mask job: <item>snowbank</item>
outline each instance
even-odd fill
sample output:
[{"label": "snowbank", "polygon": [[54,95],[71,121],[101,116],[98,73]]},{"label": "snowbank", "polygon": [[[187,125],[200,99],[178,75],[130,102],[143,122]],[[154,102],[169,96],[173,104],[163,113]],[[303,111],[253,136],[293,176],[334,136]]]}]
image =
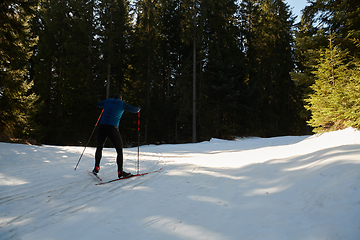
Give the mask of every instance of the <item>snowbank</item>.
[{"label": "snowbank", "polygon": [[[148,146],[141,147],[141,172],[163,168],[161,172],[139,178],[135,178],[100,186],[95,186],[96,180],[87,174],[85,170],[93,168],[94,149],[88,147],[77,171],[73,170],[83,148],[79,147],[36,146],[0,143],[0,239],[122,239],[277,239],[360,239],[360,132],[350,128],[345,130],[312,136],[294,136],[271,138],[250,138],[227,141],[217,139],[195,144]],[[105,181],[116,177],[115,149],[105,149],[100,174]],[[137,157],[137,148],[125,150],[125,169],[134,173]]]}]

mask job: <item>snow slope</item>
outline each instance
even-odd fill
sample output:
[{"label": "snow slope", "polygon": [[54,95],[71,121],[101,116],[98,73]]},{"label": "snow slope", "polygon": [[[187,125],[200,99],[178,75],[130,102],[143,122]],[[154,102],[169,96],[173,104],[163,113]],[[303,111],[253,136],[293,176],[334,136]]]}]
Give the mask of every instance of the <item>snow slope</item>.
[{"label": "snow slope", "polygon": [[[229,141],[214,139],[208,142],[193,144],[150,146],[141,147],[140,164],[141,172],[163,168],[161,172],[141,177],[124,180],[96,187],[96,179],[86,173],[93,168],[94,148],[88,148],[77,170],[73,170],[84,147],[34,146],[0,143],[0,239],[50,239],[54,240],[69,239],[216,239],[337,239],[360,240],[360,131],[350,129],[313,136],[265,138],[248,138]],[[100,175],[105,180],[116,178],[115,149],[104,149]],[[134,173],[137,157],[137,148],[125,149],[125,169]]]}]

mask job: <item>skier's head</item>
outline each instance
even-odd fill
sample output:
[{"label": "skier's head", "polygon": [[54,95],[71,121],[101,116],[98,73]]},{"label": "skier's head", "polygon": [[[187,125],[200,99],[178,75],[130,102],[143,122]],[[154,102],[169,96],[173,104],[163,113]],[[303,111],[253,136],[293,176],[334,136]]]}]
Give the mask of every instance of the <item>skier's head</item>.
[{"label": "skier's head", "polygon": [[113,98],[116,99],[122,100],[122,95],[120,93],[116,93]]}]

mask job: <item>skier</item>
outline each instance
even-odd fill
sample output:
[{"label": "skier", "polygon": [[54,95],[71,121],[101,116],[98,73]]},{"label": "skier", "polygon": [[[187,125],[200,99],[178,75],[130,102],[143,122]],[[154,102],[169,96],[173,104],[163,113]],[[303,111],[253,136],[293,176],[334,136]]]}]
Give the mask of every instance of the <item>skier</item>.
[{"label": "skier", "polygon": [[95,166],[92,172],[96,175],[100,169],[100,163],[102,155],[102,151],[107,138],[109,138],[113,144],[117,152],[118,177],[122,178],[131,176],[133,174],[123,171],[123,142],[118,128],[122,115],[124,111],[128,111],[133,113],[137,113],[141,110],[140,106],[136,107],[131,106],[122,101],[122,96],[118,93],[113,96],[115,97],[96,103],[97,107],[104,108],[102,117],[99,126],[97,140],[97,147],[95,155]]}]

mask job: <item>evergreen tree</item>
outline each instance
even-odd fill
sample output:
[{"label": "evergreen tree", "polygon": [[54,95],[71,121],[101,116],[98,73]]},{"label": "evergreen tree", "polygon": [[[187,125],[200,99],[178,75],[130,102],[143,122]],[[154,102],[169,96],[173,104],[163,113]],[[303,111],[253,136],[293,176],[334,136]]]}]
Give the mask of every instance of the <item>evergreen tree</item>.
[{"label": "evergreen tree", "polygon": [[291,31],[294,21],[288,6],[283,1],[273,0],[251,1],[250,0],[243,3],[241,11],[245,13],[242,17],[242,23],[245,29],[245,40],[247,56],[248,71],[247,82],[249,89],[251,101],[253,123],[253,130],[256,135],[269,136],[288,134],[299,132],[298,112],[301,105],[297,94],[295,85],[291,79],[290,73],[294,67],[294,61],[292,49],[292,43],[293,41]]},{"label": "evergreen tree", "polygon": [[136,4],[136,21],[135,30],[132,39],[132,54],[131,58],[132,80],[135,86],[134,91],[138,92],[138,99],[142,99],[143,104],[142,109],[142,118],[145,119],[144,136],[144,141],[149,142],[158,137],[159,131],[152,131],[160,129],[155,126],[157,122],[153,121],[154,117],[153,112],[157,103],[154,94],[154,90],[158,88],[158,81],[161,80],[161,76],[158,71],[159,69],[159,57],[158,53],[159,49],[159,30],[157,26],[159,25],[159,12],[158,10],[160,6],[158,1],[146,0],[144,1],[138,1]]},{"label": "evergreen tree", "polygon": [[98,55],[94,54],[94,24],[93,15],[94,1],[62,1],[51,0],[43,2],[41,6],[42,13],[39,23],[38,30],[39,38],[38,51],[35,60],[35,86],[36,92],[40,95],[40,99],[42,106],[35,120],[43,127],[38,134],[44,142],[55,144],[79,144],[87,140],[89,130],[99,114],[94,106],[99,97],[97,92],[102,83],[97,81],[93,68]]},{"label": "evergreen tree", "polygon": [[129,6],[129,1],[123,0],[109,0],[105,1],[101,1],[97,7],[100,27],[98,27],[97,37],[100,42],[101,55],[102,65],[100,70],[99,68],[99,73],[103,79],[106,79],[106,98],[110,97],[117,92],[126,92],[126,87],[129,81],[128,70],[128,64],[130,43],[129,41],[132,29],[131,22],[131,18]]},{"label": "evergreen tree", "polygon": [[178,92],[176,92],[177,80],[181,74],[180,73],[179,65],[181,57],[181,47],[182,45],[180,36],[181,32],[181,27],[180,23],[181,19],[181,1],[179,0],[174,1],[160,0],[158,9],[159,15],[159,21],[158,25],[159,35],[159,43],[158,60],[159,58],[158,72],[161,77],[159,77],[158,86],[154,96],[157,96],[157,104],[153,109],[155,121],[158,124],[157,129],[162,129],[161,131],[157,130],[159,139],[158,140],[162,142],[171,142],[176,141],[176,116],[178,112],[178,108],[174,107],[177,101]]},{"label": "evergreen tree", "polygon": [[237,124],[238,118],[242,118],[241,110],[242,104],[240,99],[245,76],[244,71],[244,55],[239,46],[240,30],[237,23],[237,6],[235,1],[215,1],[209,0],[207,1],[201,1],[201,17],[203,28],[203,49],[204,55],[203,66],[203,72],[201,76],[202,94],[200,100],[202,100],[201,105],[203,109],[200,114],[203,120],[199,122],[207,127],[208,132],[203,133],[206,137],[215,136],[224,138],[233,136],[241,132],[242,126]]},{"label": "evergreen tree", "polygon": [[[192,141],[193,139],[194,129],[199,126],[193,127],[194,113],[193,103],[194,99],[193,95],[194,93],[194,77],[197,84],[199,83],[198,76],[194,75],[194,69],[197,73],[201,72],[201,58],[200,56],[202,43],[201,42],[202,37],[201,30],[201,21],[199,18],[200,1],[190,0],[185,0],[180,2],[179,11],[179,28],[180,44],[178,54],[178,62],[175,88],[176,96],[175,106],[177,110],[175,122],[175,132],[176,134],[175,139],[178,141]],[[199,93],[195,90],[196,97]],[[196,85],[198,90],[200,88]]]},{"label": "evergreen tree", "polygon": [[310,2],[312,3],[303,10],[303,15],[304,21],[309,23],[318,30],[322,28],[326,29],[327,35],[334,34],[338,36],[335,41],[341,48],[349,50],[352,56],[359,57],[359,49],[355,47],[352,43],[352,39],[356,38],[359,39],[360,37],[360,10],[359,5],[357,0],[318,0]]},{"label": "evergreen tree", "polygon": [[309,123],[314,129],[315,132],[319,132],[343,129],[347,127],[360,127],[360,79],[360,68],[359,61],[355,59],[348,61],[349,56],[349,52],[341,50],[338,46],[333,47],[332,44],[333,39],[331,39],[329,48],[320,51],[320,58],[314,72],[315,78],[315,82],[311,87],[313,92],[307,100],[307,109],[311,111],[312,117]]},{"label": "evergreen tree", "polygon": [[32,53],[31,48],[36,42],[36,38],[33,38],[31,30],[31,20],[35,13],[38,1],[18,1],[4,0],[0,5],[0,97],[0,135],[21,137],[28,136],[31,130],[29,118],[34,108],[34,103],[36,96],[31,90],[33,83],[29,77],[29,67],[28,63]]},{"label": "evergreen tree", "polygon": [[[313,73],[320,57],[320,53],[328,46],[328,39],[331,34],[336,34],[337,37],[333,39],[334,44],[338,44],[339,49],[349,49],[348,62],[352,56],[358,57],[359,51],[352,42],[353,39],[359,37],[359,25],[360,27],[359,9],[354,1],[350,1],[338,0],[334,1],[322,0],[318,0],[310,3],[303,11],[301,21],[295,34],[296,40],[295,51],[297,59],[296,68],[293,74],[293,78],[305,100],[313,90],[309,87],[315,83],[315,77]],[[302,117],[308,120],[310,117],[311,111],[301,111]]]},{"label": "evergreen tree", "polygon": [[[293,80],[296,84],[298,93],[303,100],[307,98],[312,91],[310,86],[315,83],[315,78],[313,72],[320,56],[319,55],[320,50],[326,48],[327,44],[327,41],[324,29],[317,30],[307,23],[302,19],[295,34],[295,42],[294,51],[296,59],[295,62],[295,67],[291,75]],[[305,108],[300,108],[300,117],[306,121],[310,119],[311,112],[306,110]],[[303,102],[303,106],[307,103]],[[310,128],[307,132],[311,132]]]}]

